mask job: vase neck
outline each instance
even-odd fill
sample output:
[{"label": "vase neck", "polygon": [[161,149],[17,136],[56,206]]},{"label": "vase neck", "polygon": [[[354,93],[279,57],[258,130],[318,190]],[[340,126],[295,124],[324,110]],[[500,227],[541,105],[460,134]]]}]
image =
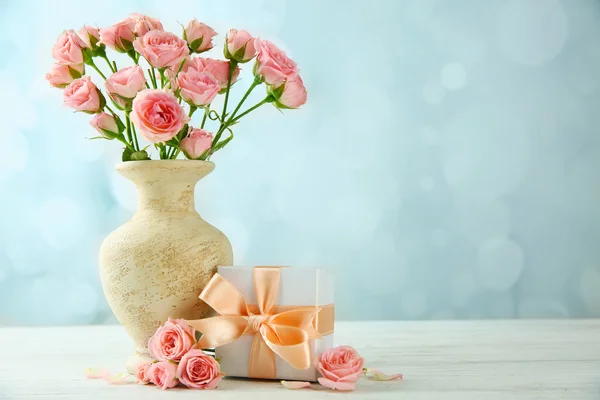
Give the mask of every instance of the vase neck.
[{"label": "vase neck", "polygon": [[138,212],[195,212],[194,199],[194,189],[197,181],[170,181],[155,181],[137,182],[136,184],[138,195]]},{"label": "vase neck", "polygon": [[163,160],[159,161],[139,161],[122,163],[117,166],[117,171],[136,184],[138,195],[138,212],[172,212],[195,213],[194,198],[194,190],[196,183],[214,169],[214,164],[209,162],[185,160]]}]

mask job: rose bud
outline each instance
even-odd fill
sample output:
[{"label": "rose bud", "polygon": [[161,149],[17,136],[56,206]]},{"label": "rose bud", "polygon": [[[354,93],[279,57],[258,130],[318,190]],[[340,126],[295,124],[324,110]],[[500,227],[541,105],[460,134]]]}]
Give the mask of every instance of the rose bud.
[{"label": "rose bud", "polygon": [[136,65],[121,69],[108,77],[105,83],[106,90],[108,94],[117,106],[121,109],[127,108],[140,90],[144,88],[146,81],[142,68]]},{"label": "rose bud", "polygon": [[97,47],[100,37],[99,29],[95,27],[85,25],[78,31],[78,35],[83,42],[85,43],[85,47],[93,50]]},{"label": "rose bud", "polygon": [[191,159],[201,159],[201,156],[211,147],[213,139],[213,134],[202,129],[196,128],[195,129],[191,129],[187,137],[186,137],[181,141],[180,146],[186,158]]},{"label": "rose bud", "polygon": [[83,76],[83,77],[75,80],[65,88],[64,95],[64,105],[73,108],[73,109],[91,114],[95,114],[101,111],[105,105],[105,100],[104,98],[96,86],[91,80],[89,76]]},{"label": "rose bud", "polygon": [[98,114],[97,114],[91,119],[90,124],[92,126],[105,138],[111,140],[117,137],[121,132],[118,123],[112,115],[103,112]]},{"label": "rose bud", "polygon": [[307,91],[300,76],[296,77],[286,81],[283,85],[276,89],[270,91],[275,99],[275,105],[277,108],[292,109],[298,108],[307,102]]},{"label": "rose bud", "polygon": [[212,38],[217,35],[216,31],[207,25],[200,22],[196,19],[192,19],[188,24],[183,33],[183,37],[186,41],[192,52],[199,53],[209,50],[213,47]]},{"label": "rose bud", "polygon": [[257,52],[255,42],[255,38],[250,35],[247,31],[241,30],[231,29],[229,33],[226,37],[226,44],[224,47],[224,54],[227,59],[231,59],[241,63],[247,62],[254,58]]},{"label": "rose bud", "polygon": [[81,77],[84,72],[84,68],[83,64],[77,65],[63,65],[55,63],[51,68],[50,72],[46,74],[45,79],[54,87],[63,88],[69,85],[73,80]]},{"label": "rose bud", "polygon": [[278,87],[289,79],[294,78],[298,75],[299,71],[296,63],[288,57],[285,53],[272,43],[268,41],[261,41],[257,40],[258,54],[256,63],[254,69],[254,75],[272,87]]},{"label": "rose bud", "polygon": [[211,103],[220,91],[219,81],[209,73],[203,72],[199,72],[193,69],[189,69],[187,72],[179,74],[177,78],[177,84],[181,98],[189,104],[199,107],[205,106]]},{"label": "rose bud", "polygon": [[126,19],[132,22],[131,23],[133,32],[137,37],[141,37],[151,30],[163,30],[163,25],[158,19],[137,13],[133,13]]},{"label": "rose bud", "polygon": [[142,37],[137,38],[133,44],[135,50],[141,54],[148,62],[152,66],[156,68],[163,69],[169,67],[178,69],[183,60],[189,56],[189,49],[186,42],[177,36],[171,33],[159,30],[151,30]]},{"label": "rose bud", "polygon": [[133,31],[133,23],[129,20],[125,20],[106,28],[100,30],[100,42],[112,49],[122,53],[125,53],[133,49],[133,42],[135,39],[135,35]]},{"label": "rose bud", "polygon": [[[209,58],[195,57],[185,63],[181,72],[186,72],[190,69],[194,69],[199,72],[205,72],[210,74],[216,78],[219,83],[221,90],[226,89],[228,84],[230,61],[218,60]],[[240,69],[237,65],[233,72],[231,80],[232,86],[237,80],[240,73]]]},{"label": "rose bud", "polygon": [[86,46],[79,36],[72,30],[68,30],[61,33],[52,49],[52,56],[58,64],[71,65],[78,65],[83,64],[84,60],[82,49]]}]

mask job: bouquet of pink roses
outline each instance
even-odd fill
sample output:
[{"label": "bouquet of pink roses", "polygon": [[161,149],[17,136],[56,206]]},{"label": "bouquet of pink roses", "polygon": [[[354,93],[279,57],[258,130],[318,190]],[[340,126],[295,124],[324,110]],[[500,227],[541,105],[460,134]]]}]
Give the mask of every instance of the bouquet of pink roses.
[{"label": "bouquet of pink roses", "polygon": [[[90,123],[101,135],[95,138],[110,140],[116,139],[124,144],[123,161],[146,160],[150,158],[146,147],[140,147],[138,133],[155,147],[161,159],[176,159],[181,152],[189,159],[206,160],[223,148],[234,138],[232,128],[242,117],[268,102],[280,109],[298,108],[306,102],[307,94],[296,64],[271,42],[252,37],[247,31],[231,29],[226,37],[223,52],[226,60],[190,56],[195,53],[202,53],[213,48],[213,37],[218,34],[210,27],[194,19],[184,28],[182,38],[164,30],[160,20],[139,14],[133,14],[120,22],[103,30],[86,25],[76,33],[72,29],[61,33],[51,52],[55,62],[46,78],[53,87],[64,88],[64,104],[78,111],[94,115]],[[231,87],[237,81],[240,71],[239,65],[255,59],[254,80],[233,110],[228,110]],[[264,83],[266,87],[266,95],[263,100],[243,111],[242,107],[252,91]],[[130,56],[133,65],[121,68],[107,54],[106,47]],[[97,85],[85,73],[86,66],[93,68],[104,80],[105,96]],[[217,95],[225,96],[221,111],[211,109],[211,104]],[[190,119],[199,108],[203,111],[201,122],[193,126]],[[209,119],[215,123],[214,133],[208,130]],[[102,62],[110,71],[105,74],[97,63]],[[109,106],[107,99],[114,107]]]}]

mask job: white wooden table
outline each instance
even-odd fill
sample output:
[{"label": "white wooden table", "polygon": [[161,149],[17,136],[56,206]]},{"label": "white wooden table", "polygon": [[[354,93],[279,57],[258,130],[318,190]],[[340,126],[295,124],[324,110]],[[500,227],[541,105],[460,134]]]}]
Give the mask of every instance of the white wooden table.
[{"label": "white wooden table", "polygon": [[107,326],[36,328],[0,328],[0,399],[28,399],[32,398],[85,400],[108,399],[259,399],[263,400],[308,398],[315,399],[343,398],[364,399],[479,399],[483,400],[504,399],[600,399],[600,320],[516,321],[467,321],[377,322],[339,322],[336,326],[336,344],[352,344],[366,359],[367,365],[391,373],[403,373],[406,380],[397,382],[375,382],[362,379],[355,392],[345,394],[310,390],[288,391],[277,382],[225,379],[217,390],[207,392],[179,389],[163,392],[154,387],[134,385],[110,385],[101,380],[87,380],[82,373],[89,366],[107,367],[113,372],[123,371],[124,360],[131,350],[131,343],[120,326]]}]

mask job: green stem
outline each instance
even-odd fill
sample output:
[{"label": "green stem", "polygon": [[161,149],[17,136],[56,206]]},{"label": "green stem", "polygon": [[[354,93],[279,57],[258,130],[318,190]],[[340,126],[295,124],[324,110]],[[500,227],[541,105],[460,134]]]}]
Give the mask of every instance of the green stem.
[{"label": "green stem", "polygon": [[161,82],[161,89],[165,87],[165,80],[164,69],[159,69],[159,71]]},{"label": "green stem", "polygon": [[132,147],[131,144],[128,143],[122,135],[118,135],[120,136],[117,136],[117,139],[122,142],[125,146],[133,152],[137,151]]},{"label": "green stem", "polygon": [[241,114],[230,121],[228,121],[228,123],[232,122],[236,122],[244,116],[258,108],[263,105],[271,102],[274,100],[270,94],[269,96],[268,96],[264,99]]},{"label": "green stem", "polygon": [[148,69],[149,76],[154,89],[156,89],[157,88],[156,81],[155,77],[153,76],[152,69]]},{"label": "green stem", "polygon": [[105,60],[109,67],[112,72],[113,73],[117,72],[115,68],[111,62],[106,55],[105,53],[103,56],[102,54],[102,58]]},{"label": "green stem", "polygon": [[131,125],[133,136],[133,138],[135,143],[135,147],[136,147],[139,152],[140,150],[140,148],[137,136],[137,132],[136,131],[135,126],[132,122]]},{"label": "green stem", "polygon": [[237,65],[237,61],[231,60],[229,62],[229,70],[227,88],[226,92],[225,97],[222,114],[221,115],[223,121],[219,130],[221,131],[221,130],[225,124],[226,113],[228,101],[229,96],[231,87],[231,82],[233,74]]},{"label": "green stem", "polygon": [[189,117],[191,118],[194,113],[198,108],[199,107],[194,106],[190,106],[190,110],[188,114],[188,118]]},{"label": "green stem", "polygon": [[135,149],[133,138],[132,139],[131,124],[129,114],[129,112],[126,112],[126,131],[129,141]]},{"label": "green stem", "polygon": [[173,157],[173,159],[176,159],[180,153],[182,151],[178,148],[175,153]]},{"label": "green stem", "polygon": [[229,122],[232,121],[235,116],[243,104],[250,94],[254,88],[262,83],[259,79],[255,79],[252,84],[244,95],[239,103],[234,110],[229,119]]},{"label": "green stem", "polygon": [[116,62],[113,60],[112,63],[115,71],[119,70],[118,69]]},{"label": "green stem", "polygon": [[102,72],[95,64],[92,60],[89,65],[90,65],[99,73],[101,77],[105,80],[107,79],[105,75]]},{"label": "green stem", "polygon": [[203,129],[209,113],[210,111],[210,107],[208,106],[207,105],[204,109],[204,115],[201,124],[201,129]]}]

